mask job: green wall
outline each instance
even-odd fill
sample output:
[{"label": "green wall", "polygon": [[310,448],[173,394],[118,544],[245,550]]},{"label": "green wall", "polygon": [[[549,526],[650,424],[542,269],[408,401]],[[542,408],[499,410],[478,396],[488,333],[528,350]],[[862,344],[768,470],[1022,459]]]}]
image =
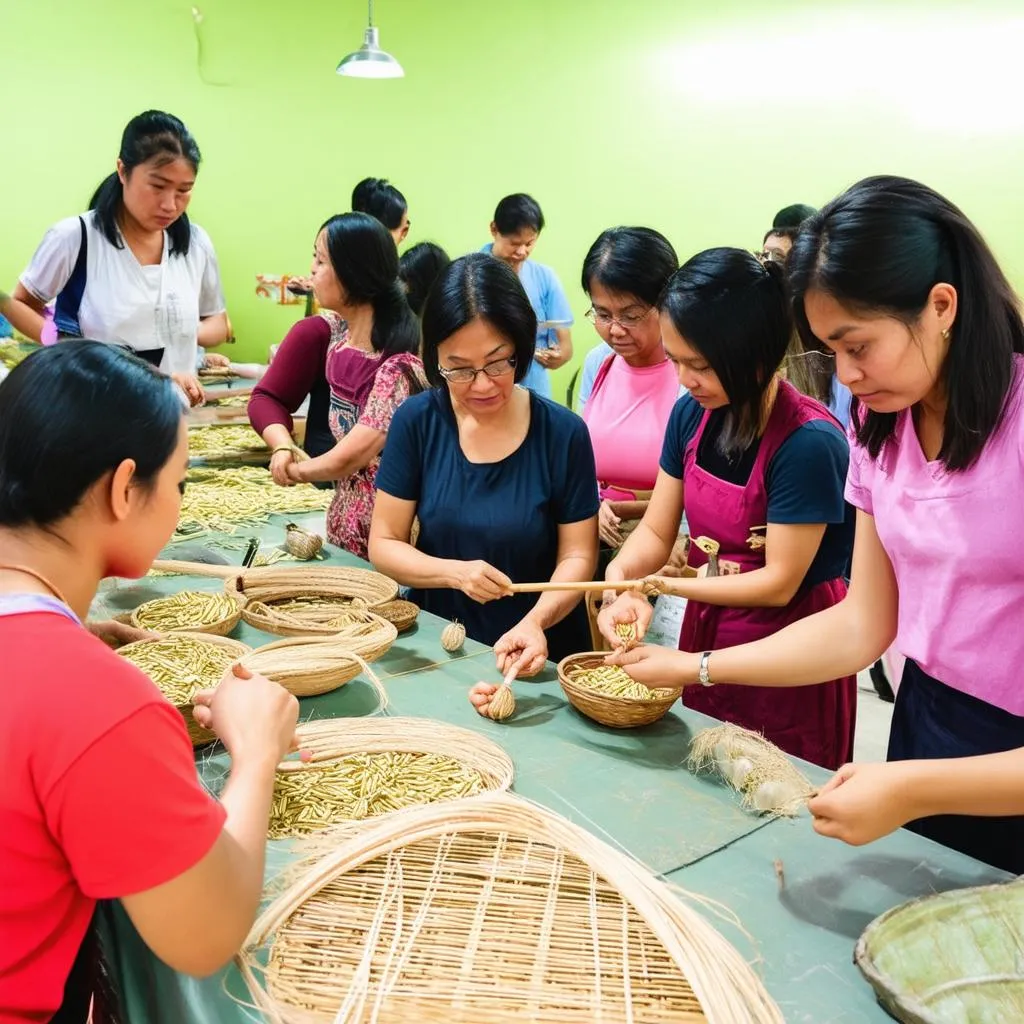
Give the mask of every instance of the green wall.
[{"label": "green wall", "polygon": [[641,3],[617,0],[376,0],[382,44],[406,66],[405,80],[369,82],[337,78],[333,67],[361,38],[366,6],[356,0],[201,0],[201,65],[189,0],[47,0],[24,5],[5,0],[0,85],[6,128],[0,174],[0,282],[13,283],[49,222],[80,211],[95,184],[112,167],[123,122],[146,107],[167,108],[188,122],[205,153],[191,213],[210,233],[218,250],[241,359],[261,359],[298,313],[255,298],[255,273],[306,272],[315,228],[329,215],[346,209],[352,184],[367,173],[390,177],[408,196],[413,224],[409,242],[434,238],[456,255],[483,243],[496,200],[511,190],[535,193],[549,222],[535,255],[558,270],[580,321],[574,333],[578,354],[595,342],[577,280],[583,254],[600,229],[616,223],[646,223],[667,233],[683,258],[714,243],[756,246],[775,209],[794,201],[820,203],[865,173],[890,172],[920,177],[955,199],[982,226],[1017,285],[1024,284],[1022,169],[1024,161],[1024,110],[1018,78],[1024,11],[1019,1],[802,3],[791,0],[651,0]]}]

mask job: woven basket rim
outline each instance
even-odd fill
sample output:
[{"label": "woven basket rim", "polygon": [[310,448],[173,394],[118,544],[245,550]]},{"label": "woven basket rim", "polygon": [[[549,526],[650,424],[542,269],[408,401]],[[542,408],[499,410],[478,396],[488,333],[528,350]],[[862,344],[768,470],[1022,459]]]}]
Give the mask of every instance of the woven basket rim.
[{"label": "woven basket rim", "polygon": [[[305,593],[321,593],[325,596],[350,596],[344,588],[358,582],[367,587],[377,588],[372,602],[357,596],[352,600],[363,602],[363,606],[369,608],[395,599],[399,591],[399,583],[375,570],[358,567],[305,565],[288,567],[272,566],[243,569],[225,580],[225,588],[228,592],[243,594],[248,599],[252,596],[246,593],[247,587],[268,586],[272,580],[276,585],[272,589],[281,591],[281,598],[301,596]],[[260,596],[257,600],[266,601],[265,597]],[[316,581],[309,579],[315,575]]]},{"label": "woven basket rim", "polygon": [[[164,635],[187,633],[225,634],[231,632],[241,619],[246,602],[246,598],[241,594],[233,594],[229,592],[227,596],[233,598],[237,607],[233,613],[214,622],[198,625],[198,624],[185,628],[159,631]],[[138,620],[138,613],[149,605],[175,597],[182,593],[190,593],[206,595],[217,591],[198,591],[193,589],[185,588],[182,590],[143,602],[130,613],[130,624],[138,628],[150,628],[140,624]]]},{"label": "woven basket rim", "polygon": [[567,669],[578,663],[589,661],[603,664],[605,659],[610,652],[582,652],[562,659],[557,666],[558,675],[564,690],[567,685],[575,691],[588,694],[615,704],[627,707],[633,706],[649,708],[659,701],[668,700],[670,695],[673,704],[682,692],[683,687],[663,687],[651,688],[651,692],[656,695],[654,699],[647,699],[616,696],[592,690],[572,680],[567,673]]}]

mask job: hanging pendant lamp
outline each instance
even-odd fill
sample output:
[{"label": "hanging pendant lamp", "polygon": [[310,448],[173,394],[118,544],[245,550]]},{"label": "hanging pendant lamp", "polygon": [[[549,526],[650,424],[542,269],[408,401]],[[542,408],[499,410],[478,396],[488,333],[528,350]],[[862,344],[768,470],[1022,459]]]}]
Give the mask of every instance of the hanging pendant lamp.
[{"label": "hanging pendant lamp", "polygon": [[368,26],[365,31],[363,44],[360,49],[345,56],[337,66],[336,73],[343,76],[366,78],[395,78],[404,77],[404,71],[398,60],[379,47],[379,32],[373,23],[373,0],[368,0]]}]

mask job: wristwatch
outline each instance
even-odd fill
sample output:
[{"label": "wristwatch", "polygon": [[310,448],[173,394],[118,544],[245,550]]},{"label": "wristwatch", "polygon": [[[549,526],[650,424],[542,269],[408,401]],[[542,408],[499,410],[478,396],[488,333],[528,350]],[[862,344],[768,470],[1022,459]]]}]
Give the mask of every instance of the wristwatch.
[{"label": "wristwatch", "polygon": [[709,660],[711,655],[711,651],[705,651],[701,656],[698,675],[698,680],[702,686],[707,687],[713,685],[709,670]]}]

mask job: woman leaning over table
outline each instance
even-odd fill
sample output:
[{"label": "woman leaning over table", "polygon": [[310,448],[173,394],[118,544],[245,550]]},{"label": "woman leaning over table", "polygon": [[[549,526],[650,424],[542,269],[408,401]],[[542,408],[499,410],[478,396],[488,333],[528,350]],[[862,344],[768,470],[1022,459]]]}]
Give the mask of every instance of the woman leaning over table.
[{"label": "woman leaning over table", "polygon": [[[842,497],[850,450],[840,426],[823,407],[778,377],[792,331],[781,266],[737,249],[712,249],[691,258],[670,280],[660,301],[662,338],[688,393],[676,403],[666,434],[659,475],[648,510],[606,572],[609,582],[655,574],[668,557],[684,510],[691,536],[718,542],[719,576],[661,580],[664,590],[688,599],[679,648],[700,652],[767,635],[843,599],[854,517]],[[798,690],[729,686],[685,691],[686,706],[763,733],[788,753],[834,769],[852,756],[856,702],[856,674],[823,673]],[[636,622],[642,636],[652,616],[649,602],[636,594],[609,595],[598,619],[602,634],[619,646],[615,623]],[[705,558],[694,542],[692,562]]]},{"label": "woman leaning over table", "polygon": [[1021,599],[1024,588],[1024,550],[1020,543],[1020,511],[1024,504],[1024,335],[1018,300],[981,235],[960,210],[928,187],[902,178],[882,177],[861,181],[807,222],[789,259],[794,310],[804,342],[834,352],[838,373],[857,398],[847,494],[858,510],[851,590],[843,603],[763,640],[706,656],[642,650],[624,657],[636,678],[695,682],[703,665],[705,677],[766,688],[798,686],[825,673],[852,672],[871,664],[893,641],[907,659],[893,714],[887,764],[846,766],[810,805],[819,832],[862,843],[906,823],[915,831],[1017,875],[1024,871],[1024,696],[1018,677],[1024,658]]},{"label": "woman leaning over table", "polygon": [[[500,671],[518,664],[519,676],[537,673],[549,655],[555,659],[589,648],[588,627],[578,593],[510,594],[510,582],[591,580],[596,565],[598,500],[593,455],[585,425],[574,413],[518,385],[531,365],[537,319],[514,271],[485,254],[473,254],[452,262],[433,287],[423,312],[423,359],[432,389],[407,401],[395,415],[382,460],[370,540],[370,557],[377,568],[413,589],[412,598],[434,614],[463,621],[470,637],[495,648]],[[416,548],[409,542],[413,521],[418,515],[420,530]]]},{"label": "woman leaning over table", "polygon": [[[348,213],[328,219],[316,236],[311,276],[321,311],[292,327],[266,374],[256,386],[248,408],[251,423],[273,452],[270,467],[275,481],[282,485],[335,481],[336,493],[327,514],[328,539],[364,559],[374,502],[374,481],[393,413],[410,394],[418,393],[427,384],[418,354],[420,330],[398,277],[398,256],[392,238],[381,223],[366,213]],[[297,460],[291,438],[292,414],[322,377],[329,391],[328,424],[335,443],[329,450],[311,460]]]}]

